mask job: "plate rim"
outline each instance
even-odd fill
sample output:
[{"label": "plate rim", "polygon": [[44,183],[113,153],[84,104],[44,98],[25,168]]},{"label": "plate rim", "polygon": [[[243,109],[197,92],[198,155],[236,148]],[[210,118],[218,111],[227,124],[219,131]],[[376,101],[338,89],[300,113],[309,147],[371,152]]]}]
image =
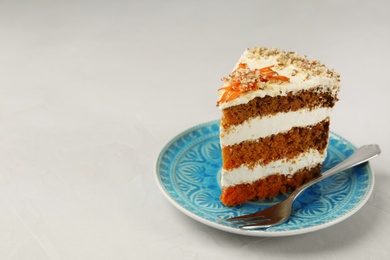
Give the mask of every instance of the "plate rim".
[{"label": "plate rim", "polygon": [[[159,177],[159,167],[162,157],[171,145],[176,141],[187,134],[195,130],[205,126],[215,124],[221,121],[218,119],[195,125],[180,132],[170,139],[163,147],[155,160],[154,169],[154,177],[157,185],[165,198],[176,208],[189,217],[203,224],[225,232],[248,236],[261,237],[280,237],[304,234],[323,229],[341,222],[353,215],[363,207],[371,196],[375,185],[375,176],[372,168],[370,162],[367,163],[368,173],[371,173],[371,185],[369,185],[366,195],[356,206],[347,213],[335,219],[321,224],[294,230],[279,230],[275,231],[257,230],[244,230],[220,224],[206,219],[188,210],[170,196],[164,188]],[[336,137],[349,145],[354,151],[358,148],[346,139],[333,131],[330,131],[332,135],[336,136]]]}]

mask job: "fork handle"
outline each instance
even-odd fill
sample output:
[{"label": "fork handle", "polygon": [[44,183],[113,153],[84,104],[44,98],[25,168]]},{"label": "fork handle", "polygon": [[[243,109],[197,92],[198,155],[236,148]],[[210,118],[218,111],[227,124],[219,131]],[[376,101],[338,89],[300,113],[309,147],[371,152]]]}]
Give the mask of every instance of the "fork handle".
[{"label": "fork handle", "polygon": [[355,166],[363,163],[378,156],[381,152],[380,147],[374,143],[370,145],[366,145],[361,147],[357,150],[349,157],[345,160],[338,164],[332,168],[326,171],[316,178],[313,179],[299,187],[292,192],[291,196],[294,201],[297,196],[307,188],[314,184],[319,182],[342,171]]}]

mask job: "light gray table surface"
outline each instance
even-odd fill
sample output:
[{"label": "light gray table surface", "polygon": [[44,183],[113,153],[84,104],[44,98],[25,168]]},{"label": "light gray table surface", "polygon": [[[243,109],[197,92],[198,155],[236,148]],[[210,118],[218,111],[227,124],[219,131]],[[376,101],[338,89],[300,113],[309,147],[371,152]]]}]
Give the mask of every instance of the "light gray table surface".
[{"label": "light gray table surface", "polygon": [[[0,1],[0,259],[73,259],[337,259],[390,259],[390,172],[389,168],[390,130],[390,71],[390,1],[94,1]],[[340,100],[333,111],[331,129],[357,146],[376,142],[382,149],[382,155],[371,162],[375,177],[375,187],[370,199],[360,210],[349,218],[328,228],[302,235],[275,238],[242,236],[218,230],[200,223],[177,210],[161,193],[154,178],[154,163],[163,146],[179,133],[195,125],[220,118],[220,111],[215,105],[222,77],[227,76],[245,48],[255,46],[276,47],[297,52],[321,61],[341,74]]]}]

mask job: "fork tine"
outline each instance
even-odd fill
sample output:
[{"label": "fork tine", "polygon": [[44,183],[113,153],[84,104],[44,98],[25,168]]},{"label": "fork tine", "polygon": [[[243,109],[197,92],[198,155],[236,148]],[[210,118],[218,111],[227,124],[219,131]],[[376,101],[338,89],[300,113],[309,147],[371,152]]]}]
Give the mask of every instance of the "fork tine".
[{"label": "fork tine", "polygon": [[230,222],[241,223],[251,222],[255,222],[260,221],[264,219],[264,216],[255,216],[249,217],[245,215],[246,216],[235,217],[227,219],[226,220]]},{"label": "fork tine", "polygon": [[250,220],[255,219],[262,218],[264,217],[262,213],[262,211],[261,211],[259,212],[258,212],[250,214],[234,217],[226,219],[226,221],[239,221]]},{"label": "fork tine", "polygon": [[287,217],[278,218],[274,218],[264,219],[263,221],[259,221],[250,223],[248,223],[244,225],[239,226],[239,228],[247,230],[263,229],[278,225],[279,225],[285,222],[289,219],[288,215]]},{"label": "fork tine", "polygon": [[264,229],[275,225],[274,223],[270,223],[270,219],[265,219],[261,222],[257,223],[247,224],[239,226],[240,229],[249,230]]}]

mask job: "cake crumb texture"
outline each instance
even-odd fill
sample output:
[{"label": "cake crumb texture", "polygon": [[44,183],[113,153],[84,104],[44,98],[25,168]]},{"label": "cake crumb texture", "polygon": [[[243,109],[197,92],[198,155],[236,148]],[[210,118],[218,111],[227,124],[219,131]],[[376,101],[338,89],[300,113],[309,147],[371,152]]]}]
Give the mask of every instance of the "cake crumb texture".
[{"label": "cake crumb texture", "polygon": [[311,127],[293,127],[290,131],[251,141],[246,141],[230,146],[226,146],[222,148],[223,169],[230,170],[240,167],[242,165],[252,168],[259,164],[264,165],[272,161],[279,160],[284,158],[288,160],[312,148],[321,152],[325,151],[328,142],[329,120],[325,120]]},{"label": "cake crumb texture", "polygon": [[301,109],[308,108],[310,109],[322,107],[328,107],[332,108],[335,104],[337,100],[330,91],[326,92],[322,92],[318,89],[306,90],[301,90],[294,94],[289,92],[286,96],[280,96],[274,97],[266,96],[262,98],[257,97],[245,104],[229,107],[222,110],[222,115],[221,126],[226,129],[232,125],[238,125],[253,117],[272,115],[282,112],[297,111]]},{"label": "cake crumb texture", "polygon": [[263,200],[272,198],[280,194],[284,194],[297,188],[320,174],[322,166],[320,164],[310,169],[305,168],[292,175],[286,175],[274,174],[251,183],[246,183],[222,188],[222,194],[220,198],[223,204],[227,206],[232,206],[239,205],[247,201],[254,200]]}]

